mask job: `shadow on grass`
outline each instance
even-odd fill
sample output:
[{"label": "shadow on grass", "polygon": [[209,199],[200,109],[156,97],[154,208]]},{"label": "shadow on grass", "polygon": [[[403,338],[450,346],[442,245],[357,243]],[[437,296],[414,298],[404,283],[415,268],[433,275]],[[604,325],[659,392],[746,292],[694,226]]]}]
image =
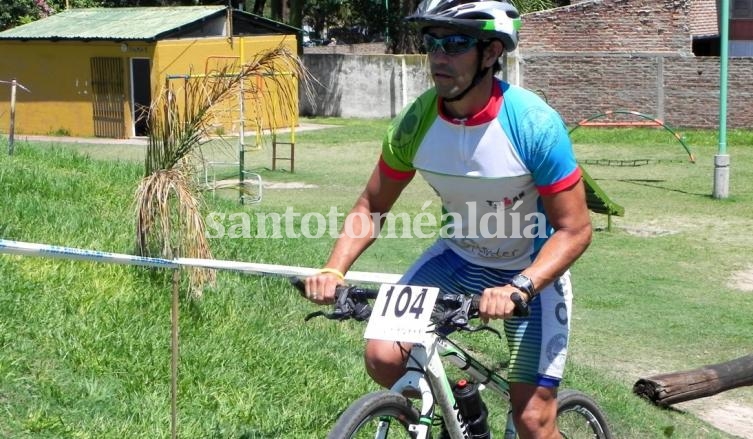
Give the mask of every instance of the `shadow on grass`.
[{"label": "shadow on grass", "polygon": [[698,196],[708,198],[710,195],[706,193],[701,193],[688,191],[680,189],[674,188],[659,184],[668,181],[661,179],[617,179],[616,181],[647,187],[680,193],[688,195]]}]

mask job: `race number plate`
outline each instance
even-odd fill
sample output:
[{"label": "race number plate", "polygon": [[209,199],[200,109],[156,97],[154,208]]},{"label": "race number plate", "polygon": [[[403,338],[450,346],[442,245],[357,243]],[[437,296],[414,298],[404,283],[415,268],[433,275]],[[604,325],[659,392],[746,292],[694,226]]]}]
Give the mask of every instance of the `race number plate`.
[{"label": "race number plate", "polygon": [[429,329],[431,315],[439,292],[438,288],[415,286],[383,284],[373,305],[373,309],[363,338],[416,343],[424,342],[426,333]]}]

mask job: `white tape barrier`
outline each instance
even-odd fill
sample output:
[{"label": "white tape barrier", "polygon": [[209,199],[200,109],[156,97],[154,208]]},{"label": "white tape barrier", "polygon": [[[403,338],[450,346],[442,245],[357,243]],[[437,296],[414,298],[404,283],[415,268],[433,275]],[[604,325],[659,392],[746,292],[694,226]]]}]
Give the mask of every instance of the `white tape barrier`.
[{"label": "white tape barrier", "polygon": [[[125,265],[132,265],[172,269],[186,267],[205,268],[239,272],[248,274],[287,277],[306,277],[318,273],[318,269],[302,267],[208,259],[184,258],[169,259],[153,258],[83,249],[0,239],[0,253],[28,256],[46,257]],[[349,271],[346,275],[346,280],[350,282],[387,283],[397,283],[401,275],[384,273],[353,271]]]}]

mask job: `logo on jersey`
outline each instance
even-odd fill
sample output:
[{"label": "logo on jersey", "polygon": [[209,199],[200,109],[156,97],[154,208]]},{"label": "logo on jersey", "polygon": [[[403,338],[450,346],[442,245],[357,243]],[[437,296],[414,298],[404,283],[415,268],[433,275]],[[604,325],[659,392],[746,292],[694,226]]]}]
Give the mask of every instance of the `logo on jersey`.
[{"label": "logo on jersey", "polygon": [[501,200],[497,201],[490,200],[486,200],[487,205],[498,211],[506,209],[513,207],[513,209],[517,208],[519,204],[516,204],[523,199],[525,195],[525,191],[521,191],[520,193],[511,198],[509,197],[505,197]]}]

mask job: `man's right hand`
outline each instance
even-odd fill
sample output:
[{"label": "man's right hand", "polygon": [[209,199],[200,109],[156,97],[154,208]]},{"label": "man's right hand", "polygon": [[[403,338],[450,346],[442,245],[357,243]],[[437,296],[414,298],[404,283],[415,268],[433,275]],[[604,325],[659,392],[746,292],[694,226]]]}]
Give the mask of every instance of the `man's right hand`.
[{"label": "man's right hand", "polygon": [[344,284],[344,281],[340,279],[340,277],[334,273],[324,272],[309,277],[305,279],[305,290],[306,298],[315,303],[320,305],[333,303],[335,299],[335,289],[337,285]]}]

